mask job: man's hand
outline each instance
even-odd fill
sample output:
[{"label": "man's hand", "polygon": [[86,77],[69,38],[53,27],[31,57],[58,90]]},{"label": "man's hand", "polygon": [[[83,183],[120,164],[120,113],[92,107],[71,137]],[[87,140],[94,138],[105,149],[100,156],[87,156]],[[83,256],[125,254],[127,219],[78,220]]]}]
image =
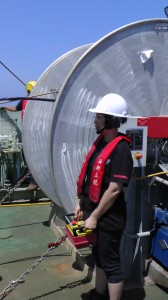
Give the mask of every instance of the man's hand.
[{"label": "man's hand", "polygon": [[97,221],[98,221],[94,215],[92,213],[88,219],[86,219],[85,224],[85,228],[88,229],[96,229],[97,225]]},{"label": "man's hand", "polygon": [[81,199],[80,199],[76,207],[74,212],[75,216],[73,216],[77,219],[81,219],[83,215],[83,213],[81,209]]}]

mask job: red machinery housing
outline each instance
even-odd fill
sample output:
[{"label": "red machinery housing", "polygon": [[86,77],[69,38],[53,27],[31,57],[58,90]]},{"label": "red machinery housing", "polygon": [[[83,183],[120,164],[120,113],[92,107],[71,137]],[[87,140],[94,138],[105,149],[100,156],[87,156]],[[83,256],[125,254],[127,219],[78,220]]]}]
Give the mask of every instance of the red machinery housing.
[{"label": "red machinery housing", "polygon": [[146,117],[138,118],[137,121],[137,126],[147,126],[148,128],[148,138],[168,138],[168,117],[166,116],[152,116],[150,117]]}]

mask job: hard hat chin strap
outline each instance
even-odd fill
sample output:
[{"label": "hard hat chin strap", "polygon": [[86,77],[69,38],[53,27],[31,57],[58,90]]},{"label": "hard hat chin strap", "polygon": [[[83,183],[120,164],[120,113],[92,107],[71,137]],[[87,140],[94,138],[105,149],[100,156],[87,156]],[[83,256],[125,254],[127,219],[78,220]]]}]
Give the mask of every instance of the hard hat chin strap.
[{"label": "hard hat chin strap", "polygon": [[106,129],[108,128],[104,127],[101,129],[96,131],[97,134],[100,134]]},{"label": "hard hat chin strap", "polygon": [[105,127],[106,129],[110,129],[119,128],[120,126],[120,119],[117,117],[110,115],[105,115],[104,113],[105,121]]},{"label": "hard hat chin strap", "polygon": [[109,115],[103,114],[105,118],[105,126],[101,129],[99,131],[99,129],[95,132],[98,134],[104,133],[102,132],[106,129],[108,130],[112,129],[116,129],[120,127],[120,125],[125,123],[127,119],[122,117],[122,118]]},{"label": "hard hat chin strap", "polygon": [[95,132],[98,134],[104,133],[103,132],[104,130],[108,130],[118,128],[120,127],[120,123],[119,118],[109,115],[104,114],[105,120],[105,126],[101,129],[99,131],[99,129]]}]

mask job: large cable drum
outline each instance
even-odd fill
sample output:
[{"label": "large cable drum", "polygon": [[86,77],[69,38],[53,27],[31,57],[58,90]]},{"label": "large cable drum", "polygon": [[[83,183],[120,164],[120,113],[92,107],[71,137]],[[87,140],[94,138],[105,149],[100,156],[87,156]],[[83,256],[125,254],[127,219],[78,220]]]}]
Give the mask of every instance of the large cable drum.
[{"label": "large cable drum", "polygon": [[168,71],[168,19],[151,19],[129,24],[112,32],[93,45],[82,57],[75,66],[66,80],[59,94],[53,116],[50,140],[50,148],[51,165],[55,189],[64,208],[68,212],[72,212],[77,202],[76,195],[76,182],[78,174],[86,153],[92,142],[95,137],[95,133],[93,121],[94,114],[88,112],[88,108],[94,107],[102,96],[110,92],[119,94],[125,98],[128,103],[128,114],[145,116],[151,115],[168,114],[168,107],[167,103],[168,89],[167,77]]},{"label": "large cable drum", "polygon": [[[37,183],[48,197],[49,197],[58,204],[60,203],[54,184],[51,171],[52,169],[50,163],[50,128],[57,99],[57,92],[61,87],[68,74],[72,68],[83,54],[91,45],[84,45],[69,52],[65,54],[52,63],[41,76],[38,81],[31,94],[31,96],[39,95],[40,98],[46,99],[46,101],[38,101],[30,100],[27,105],[23,123],[23,138],[22,136],[24,153],[30,171]],[[50,99],[54,99],[56,96],[56,102],[50,102]]]}]

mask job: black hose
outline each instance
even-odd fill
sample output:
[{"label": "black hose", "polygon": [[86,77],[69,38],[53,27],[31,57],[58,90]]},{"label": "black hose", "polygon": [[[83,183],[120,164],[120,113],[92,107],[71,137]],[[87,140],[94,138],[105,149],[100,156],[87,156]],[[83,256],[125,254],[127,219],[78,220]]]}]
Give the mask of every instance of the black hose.
[{"label": "black hose", "polygon": [[26,100],[30,101],[31,100],[40,101],[55,102],[55,98],[52,99],[48,98],[44,98],[28,97],[13,97],[11,98],[0,98],[0,102],[1,102],[0,104],[5,104],[3,103],[11,102],[19,100]]}]

